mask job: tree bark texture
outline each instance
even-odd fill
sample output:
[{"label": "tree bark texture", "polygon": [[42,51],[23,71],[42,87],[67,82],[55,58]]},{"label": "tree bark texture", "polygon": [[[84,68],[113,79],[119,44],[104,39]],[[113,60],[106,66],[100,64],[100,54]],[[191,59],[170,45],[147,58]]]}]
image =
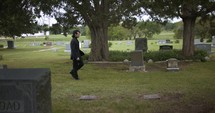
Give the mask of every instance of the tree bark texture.
[{"label": "tree bark texture", "polygon": [[96,24],[98,25],[90,25],[91,37],[92,42],[90,43],[92,44],[91,47],[91,52],[89,58],[90,61],[104,61],[108,60],[109,54],[108,41],[108,37],[107,33],[108,31],[108,27],[104,25],[100,24],[101,25]]},{"label": "tree bark texture", "polygon": [[195,50],[194,45],[194,29],[195,25],[196,17],[185,17],[187,18],[182,18],[183,22],[183,29],[184,27],[183,34],[183,43],[182,52],[185,57],[189,57],[194,55],[194,48]]}]

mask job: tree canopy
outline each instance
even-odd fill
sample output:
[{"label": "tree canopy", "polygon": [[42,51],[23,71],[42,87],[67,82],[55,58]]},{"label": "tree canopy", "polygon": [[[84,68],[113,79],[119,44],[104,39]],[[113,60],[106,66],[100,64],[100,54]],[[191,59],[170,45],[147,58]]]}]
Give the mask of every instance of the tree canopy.
[{"label": "tree canopy", "polygon": [[88,25],[89,28],[91,33],[91,38],[92,42],[91,53],[89,57],[89,60],[95,61],[102,60],[108,60],[109,53],[108,44],[108,27],[111,25],[117,24],[118,26],[118,23],[124,20],[132,20],[134,14],[135,16],[138,12],[137,7],[136,0],[84,0],[64,0],[61,2],[61,6],[64,10],[63,14],[62,12],[57,14],[56,15],[58,21],[65,29],[66,30],[73,26],[73,25],[82,24]]},{"label": "tree canopy", "polygon": [[204,17],[208,15],[214,15],[215,13],[215,2],[212,0],[148,0],[150,1],[145,1],[141,2],[145,12],[146,12],[155,20],[157,20],[161,21],[176,17],[182,18],[183,24],[183,49],[182,47],[183,55],[186,56],[192,56],[194,53],[194,32],[195,22],[197,17]]}]

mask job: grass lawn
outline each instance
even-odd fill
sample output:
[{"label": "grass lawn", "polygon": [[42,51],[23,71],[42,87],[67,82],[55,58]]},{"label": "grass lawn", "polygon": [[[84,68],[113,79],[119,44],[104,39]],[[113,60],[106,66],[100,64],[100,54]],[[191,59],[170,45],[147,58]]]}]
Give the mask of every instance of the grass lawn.
[{"label": "grass lawn", "polygon": [[[64,47],[57,47],[58,49],[55,53],[51,48],[42,46],[36,47],[31,47],[27,45],[23,45],[28,42],[17,42],[17,49],[0,49],[0,54],[4,55],[0,63],[9,65],[8,68],[50,68],[52,75],[52,103],[53,113],[214,113],[215,111],[215,69],[214,71],[215,61],[205,62],[190,62],[179,65],[181,69],[179,72],[166,72],[163,64],[159,64],[155,63],[146,65],[148,72],[125,72],[128,68],[127,66],[118,64],[110,65],[102,64],[104,65],[86,64],[79,72],[81,80],[77,81],[72,79],[68,72],[70,71],[72,63],[69,59],[69,53],[64,53]],[[159,94],[162,98],[154,100],[145,100],[143,96],[148,94]],[[82,95],[93,95],[98,96],[96,100],[89,101],[79,100]]]}]

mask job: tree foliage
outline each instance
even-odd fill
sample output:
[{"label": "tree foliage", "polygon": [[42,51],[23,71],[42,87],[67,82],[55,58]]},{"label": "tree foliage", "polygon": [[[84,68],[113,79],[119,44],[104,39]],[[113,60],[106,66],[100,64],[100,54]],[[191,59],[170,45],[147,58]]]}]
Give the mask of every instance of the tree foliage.
[{"label": "tree foliage", "polygon": [[87,25],[89,28],[92,42],[91,53],[89,57],[89,60],[108,60],[109,53],[108,44],[108,27],[111,25],[118,25],[118,23],[124,20],[129,20],[133,19],[133,15],[135,15],[141,10],[137,10],[137,5],[136,0],[83,0],[64,0],[62,1],[61,2],[61,6],[64,10],[64,12],[62,13],[56,14],[57,20],[65,29],[66,30],[74,25],[83,24]]},{"label": "tree foliage", "polygon": [[42,11],[43,12],[49,14],[52,12],[54,7],[57,3],[57,1],[55,0],[1,0],[0,5],[0,36],[11,37],[15,36],[19,36],[23,33],[35,33],[37,28],[37,26],[36,17],[40,17]]},{"label": "tree foliage", "polygon": [[203,17],[209,15],[214,15],[215,6],[215,2],[211,0],[148,0],[150,1],[145,1],[141,2],[143,7],[144,7],[144,11],[145,11],[155,20],[166,20],[170,18],[178,17],[182,18],[183,24],[183,49],[182,47],[183,55],[186,56],[192,56],[194,53],[194,29],[197,16],[198,17]]},{"label": "tree foliage", "polygon": [[141,36],[144,35],[144,38],[152,38],[154,34],[159,34],[161,31],[161,25],[155,22],[149,21],[144,22],[146,21],[142,21],[143,22],[139,22],[137,25],[137,26],[139,29],[139,37],[143,37]]}]

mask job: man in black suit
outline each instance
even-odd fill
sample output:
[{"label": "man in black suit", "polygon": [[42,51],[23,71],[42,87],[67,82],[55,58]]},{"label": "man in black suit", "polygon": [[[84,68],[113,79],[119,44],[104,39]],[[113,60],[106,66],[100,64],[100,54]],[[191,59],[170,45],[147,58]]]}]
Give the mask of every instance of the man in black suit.
[{"label": "man in black suit", "polygon": [[82,67],[83,67],[84,64],[82,58],[80,57],[84,55],[84,53],[80,50],[79,46],[79,42],[78,39],[80,36],[80,31],[78,30],[74,30],[72,35],[72,39],[70,43],[71,51],[71,60],[73,60],[73,68],[70,73],[75,80],[79,80],[78,74],[78,70]]}]

